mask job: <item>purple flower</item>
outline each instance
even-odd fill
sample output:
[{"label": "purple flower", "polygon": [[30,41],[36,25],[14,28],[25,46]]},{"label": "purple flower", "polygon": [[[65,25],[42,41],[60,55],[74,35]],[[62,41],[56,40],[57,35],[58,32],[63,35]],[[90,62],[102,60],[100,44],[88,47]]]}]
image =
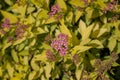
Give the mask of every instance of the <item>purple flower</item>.
[{"label": "purple flower", "polygon": [[56,4],[51,7],[51,11],[49,13],[50,18],[51,17],[56,14],[56,13],[61,11],[61,10],[58,4]]},{"label": "purple flower", "polygon": [[53,48],[60,53],[61,56],[64,56],[66,53],[68,49],[68,36],[64,34],[59,34],[56,39],[52,41],[51,46]]},{"label": "purple flower", "polygon": [[49,48],[47,51],[46,49],[46,56],[48,60],[53,61],[55,60],[55,56],[54,55]]},{"label": "purple flower", "polygon": [[9,19],[6,18],[4,22],[2,23],[2,27],[5,28],[10,28],[10,23]]}]

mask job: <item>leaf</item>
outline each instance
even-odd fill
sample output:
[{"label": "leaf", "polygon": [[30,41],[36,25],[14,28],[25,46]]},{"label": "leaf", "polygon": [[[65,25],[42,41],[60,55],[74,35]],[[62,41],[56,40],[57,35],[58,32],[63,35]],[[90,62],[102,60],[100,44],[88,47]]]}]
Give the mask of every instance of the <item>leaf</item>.
[{"label": "leaf", "polygon": [[13,44],[13,46],[21,43],[26,40],[26,37],[24,37],[21,39],[16,40]]},{"label": "leaf", "polygon": [[5,50],[12,45],[12,43],[8,43],[6,39],[4,42],[4,44],[2,50],[2,55],[6,54],[5,53]]},{"label": "leaf", "polygon": [[3,18],[6,18],[10,20],[10,23],[14,23],[18,21],[17,17],[14,15],[6,11],[0,10],[1,14],[5,17]]},{"label": "leaf", "polygon": [[28,77],[28,80],[33,80],[36,74],[36,71],[32,71],[32,73],[31,71]]},{"label": "leaf", "polygon": [[47,19],[48,17],[48,11],[43,9],[38,13],[37,18],[38,19]]},{"label": "leaf", "polygon": [[98,35],[96,36],[98,37],[102,36],[106,31],[107,33],[107,29],[105,28],[101,28]]},{"label": "leaf", "polygon": [[41,61],[46,62],[47,61],[46,54],[45,55],[46,51],[45,49],[42,53],[41,51],[41,54],[38,54],[34,56],[34,60],[37,61]]},{"label": "leaf", "polygon": [[63,18],[60,22],[61,23],[60,27],[60,31],[65,34],[67,34],[71,39],[72,36],[68,28],[66,27],[68,26],[65,26]]},{"label": "leaf", "polygon": [[115,53],[120,53],[120,43],[118,41],[117,46],[117,52]]},{"label": "leaf", "polygon": [[34,17],[30,14],[27,19],[26,22],[26,24],[31,24],[35,22],[35,21]]},{"label": "leaf", "polygon": [[10,64],[11,63],[7,63],[6,67],[9,75],[11,79],[13,77],[14,69]]},{"label": "leaf", "polygon": [[81,65],[76,68],[75,75],[77,79],[77,80],[81,80],[82,75],[84,67],[82,63]]},{"label": "leaf", "polygon": [[12,50],[11,53],[11,55],[14,61],[17,63],[19,62],[19,59],[16,51],[14,50]]},{"label": "leaf", "polygon": [[50,78],[51,74],[50,73],[52,69],[50,64],[48,62],[47,64],[44,68],[45,70],[45,74],[48,80]]},{"label": "leaf", "polygon": [[46,24],[55,23],[57,20],[53,17],[51,17],[47,19],[45,23]]},{"label": "leaf", "polygon": [[32,59],[30,64],[33,70],[38,71],[40,69],[38,65],[35,61],[36,60]]},{"label": "leaf", "polygon": [[66,17],[66,21],[70,23],[72,22],[73,18],[73,12],[72,11],[68,12],[68,13]]},{"label": "leaf", "polygon": [[117,42],[115,38],[114,37],[110,37],[109,39],[108,46],[109,50],[112,52],[116,46]]},{"label": "leaf", "polygon": [[79,46],[75,46],[75,47],[70,50],[72,50],[72,54],[74,54],[86,51],[90,49],[91,48],[93,47],[89,46],[85,46],[77,45]]},{"label": "leaf", "polygon": [[0,77],[2,77],[3,73],[2,67],[0,67]]},{"label": "leaf", "polygon": [[104,47],[102,43],[103,42],[101,42],[98,40],[93,40],[91,41],[87,44],[95,48],[103,48]]},{"label": "leaf", "polygon": [[56,2],[60,7],[63,11],[67,11],[67,7],[65,1],[63,0],[56,0]]},{"label": "leaf", "polygon": [[76,10],[75,13],[75,22],[77,22],[82,15],[84,13],[78,10]]},{"label": "leaf", "polygon": [[27,14],[28,14],[32,13],[35,9],[35,7],[28,7],[27,10]]},{"label": "leaf", "polygon": [[29,50],[24,50],[18,53],[20,56],[25,56],[29,55]]},{"label": "leaf", "polygon": [[88,38],[89,38],[89,37],[94,26],[94,23],[87,27],[86,28],[86,24],[81,20],[80,19],[79,26],[79,31],[82,36],[82,40],[84,40]]},{"label": "leaf", "polygon": [[82,40],[80,43],[81,46],[85,45],[91,41],[91,39],[87,38],[89,39]]},{"label": "leaf", "polygon": [[86,25],[81,19],[79,22],[79,31],[82,36],[83,36],[86,30]]},{"label": "leaf", "polygon": [[79,44],[80,42],[74,33],[71,31],[72,39],[72,43],[74,46]]},{"label": "leaf", "polygon": [[103,23],[107,23],[107,17],[104,15],[100,17],[100,19]]},{"label": "leaf", "polygon": [[25,43],[21,43],[18,47],[18,49],[16,50],[21,51],[23,48],[24,50],[25,44]]},{"label": "leaf", "polygon": [[85,7],[84,2],[80,0],[70,0],[69,3],[73,5],[79,7],[77,6],[81,7]]}]

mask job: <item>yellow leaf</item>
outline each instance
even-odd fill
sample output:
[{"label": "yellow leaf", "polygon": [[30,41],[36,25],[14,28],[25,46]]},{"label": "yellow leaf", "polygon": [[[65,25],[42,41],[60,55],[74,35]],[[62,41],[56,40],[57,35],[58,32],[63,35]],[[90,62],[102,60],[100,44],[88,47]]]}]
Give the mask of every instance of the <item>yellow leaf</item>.
[{"label": "yellow leaf", "polygon": [[81,19],[79,22],[79,31],[81,35],[85,35],[84,34],[86,30],[86,25]]},{"label": "yellow leaf", "polygon": [[51,17],[47,19],[45,23],[46,24],[48,24],[53,23],[57,21],[54,17]]},{"label": "yellow leaf", "polygon": [[69,3],[73,5],[79,7],[77,6],[81,7],[85,7],[84,2],[81,0],[70,0]]},{"label": "yellow leaf", "polygon": [[3,73],[2,67],[0,67],[0,77],[2,77]]},{"label": "yellow leaf", "polygon": [[65,34],[67,34],[71,39],[72,36],[68,28],[66,27],[68,26],[65,26],[63,18],[60,23],[61,23],[60,27],[60,31]]},{"label": "yellow leaf", "polygon": [[18,21],[17,17],[14,15],[6,11],[0,10],[1,14],[5,17],[3,18],[6,18],[10,20],[10,23],[14,23]]},{"label": "yellow leaf", "polygon": [[62,9],[66,11],[67,11],[67,7],[65,1],[63,0],[57,0],[57,3],[60,7]]},{"label": "yellow leaf", "polygon": [[78,10],[76,10],[75,13],[75,21],[76,23],[81,16],[82,16],[83,12],[82,12]]},{"label": "yellow leaf", "polygon": [[30,63],[33,70],[38,71],[40,69],[38,65],[35,61],[36,60],[32,59],[31,63]]},{"label": "yellow leaf", "polygon": [[91,48],[93,47],[89,46],[85,46],[77,45],[79,46],[75,46],[72,50],[71,48],[72,52],[72,54],[74,54],[86,51],[90,49]]},{"label": "yellow leaf", "polygon": [[45,73],[48,80],[51,75],[50,74],[50,73],[52,69],[50,64],[48,62],[47,65],[44,67],[45,71]]},{"label": "yellow leaf", "polygon": [[13,77],[14,69],[10,64],[11,63],[7,63],[7,66],[6,66],[8,73],[11,78]]},{"label": "yellow leaf", "polygon": [[32,73],[31,71],[28,77],[28,80],[33,80],[36,74],[36,71],[32,71]]},{"label": "yellow leaf", "polygon": [[18,57],[17,52],[14,51],[16,50],[12,50],[11,53],[11,55],[14,61],[17,63],[19,62],[19,58]]}]

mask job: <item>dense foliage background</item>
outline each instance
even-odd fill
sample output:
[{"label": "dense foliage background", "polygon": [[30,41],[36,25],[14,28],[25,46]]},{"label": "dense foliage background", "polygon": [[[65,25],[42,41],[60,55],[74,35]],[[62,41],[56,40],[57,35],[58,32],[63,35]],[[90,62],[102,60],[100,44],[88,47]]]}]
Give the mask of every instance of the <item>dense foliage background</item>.
[{"label": "dense foliage background", "polygon": [[120,59],[119,57],[120,51],[120,4],[119,0],[0,0],[0,80],[120,80]]}]

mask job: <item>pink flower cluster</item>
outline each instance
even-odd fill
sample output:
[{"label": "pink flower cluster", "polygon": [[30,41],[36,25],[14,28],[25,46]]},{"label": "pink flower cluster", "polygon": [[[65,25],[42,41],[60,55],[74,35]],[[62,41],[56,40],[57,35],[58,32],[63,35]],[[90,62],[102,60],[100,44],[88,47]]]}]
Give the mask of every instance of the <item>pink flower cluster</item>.
[{"label": "pink flower cluster", "polygon": [[5,28],[10,28],[10,23],[9,19],[6,18],[4,22],[2,23],[2,27]]},{"label": "pink flower cluster", "polygon": [[58,4],[56,4],[51,7],[51,11],[49,13],[50,18],[51,17],[56,14],[56,13],[61,11],[61,10]]},{"label": "pink flower cluster", "polygon": [[64,34],[59,34],[56,39],[52,41],[51,46],[53,48],[60,53],[61,56],[64,56],[66,53],[68,49],[68,36]]},{"label": "pink flower cluster", "polygon": [[18,22],[19,23],[16,23],[17,28],[16,29],[15,33],[17,37],[17,39],[18,39],[22,38],[24,33],[25,33],[25,29],[29,27],[28,26],[24,24],[22,24]]}]

